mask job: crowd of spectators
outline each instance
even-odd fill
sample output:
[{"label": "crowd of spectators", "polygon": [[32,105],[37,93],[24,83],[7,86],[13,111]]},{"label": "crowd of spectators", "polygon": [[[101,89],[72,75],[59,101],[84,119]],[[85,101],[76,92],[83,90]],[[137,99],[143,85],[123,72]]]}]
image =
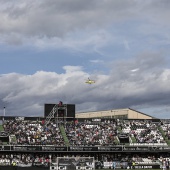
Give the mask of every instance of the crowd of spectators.
[{"label": "crowd of spectators", "polygon": [[[129,143],[134,145],[141,144],[146,145],[146,144],[167,146],[167,144],[160,129],[157,127],[161,128],[160,124],[158,124],[148,120],[120,120],[114,121],[110,120],[106,120],[102,122],[93,122],[89,121],[79,122],[78,121],[70,123],[66,123],[65,130],[70,143],[70,145],[77,146],[106,146],[120,144],[119,137],[123,135],[130,138]],[[170,124],[167,124],[161,127],[164,131],[166,136],[170,138]]]},{"label": "crowd of spectators", "polygon": [[136,164],[143,165],[153,165],[158,164],[162,166],[163,161],[168,160],[169,162],[169,159],[170,155],[166,154],[147,154],[140,154],[135,153],[127,154],[123,153],[118,155],[119,154],[102,153],[98,153],[74,154],[65,153],[59,154],[46,154],[40,154],[32,153],[28,154],[22,153],[18,153],[14,154],[4,153],[5,154],[0,154],[0,166],[9,166],[13,164],[14,162],[19,166],[27,165],[30,166],[46,166],[55,165],[57,162],[57,157],[69,158],[74,157],[80,158],[81,157],[94,157],[94,160],[102,162],[106,164],[110,162],[116,161],[121,166],[128,166],[129,163],[135,162]]},{"label": "crowd of spectators", "polygon": [[[58,122],[50,121],[47,125],[43,122],[39,121],[17,120],[7,120],[3,121],[3,131],[0,132],[0,136],[3,137],[10,135],[11,136],[15,136],[16,140],[10,140],[8,144],[13,145],[45,145],[66,146],[64,140],[63,135],[61,132],[61,126],[64,127],[66,137],[67,137],[69,142],[69,146],[112,146],[120,144],[119,137],[122,134],[126,134],[130,139],[128,144],[151,144],[151,145],[155,144],[162,145],[167,144],[164,139],[170,140],[170,121],[153,122],[150,120],[111,120],[107,119],[109,120],[95,121],[90,120],[78,121],[79,120],[69,122],[65,121]],[[75,153],[48,153],[44,154],[38,153],[21,153],[13,154],[15,153],[0,152],[0,166],[8,166],[14,163],[18,165],[37,165],[48,166],[57,161],[57,157],[71,157],[75,156],[80,157],[94,157],[96,161],[101,161],[109,165],[108,162],[118,161],[123,168],[130,166],[129,165],[129,161],[130,163],[134,162],[140,165],[151,164],[160,164],[162,167],[169,162],[170,154],[156,153],[120,153],[122,152],[114,153],[79,153],[79,155]],[[165,134],[165,138],[163,137]]]},{"label": "crowd of spectators", "polygon": [[133,121],[127,120],[129,121],[123,121],[121,125],[122,131],[125,133],[129,134],[131,138],[135,138],[136,143],[143,144],[157,144],[162,145],[166,144],[165,140],[162,135],[162,134],[158,128],[159,126],[153,122],[151,121],[135,120],[131,120]]},{"label": "crowd of spectators", "polygon": [[9,166],[13,164],[15,161],[16,165],[30,165],[28,166],[37,165],[49,165],[49,164],[51,160],[51,159],[50,155],[46,154],[41,154],[43,155],[37,154],[19,154],[21,153],[15,154],[9,154],[5,153],[7,154],[0,154],[0,166]]},{"label": "crowd of spectators", "polygon": [[163,136],[163,132],[168,139],[170,139],[170,122],[161,122],[157,124],[149,120],[118,120],[120,119],[115,120],[105,119],[107,120],[97,121],[88,120],[80,121],[77,120],[73,121],[57,122],[51,121],[47,124],[39,121],[13,120],[5,120],[3,123],[3,127],[4,131],[1,136],[8,134],[11,136],[15,136],[15,140],[10,140],[8,144],[19,145],[45,145],[66,146],[63,135],[60,127],[62,126],[65,131],[66,137],[68,140],[70,146],[113,146],[121,143],[120,141],[120,137],[124,136],[129,138],[128,142],[133,145],[138,144],[150,144],[167,145],[164,137]]},{"label": "crowd of spectators", "polygon": [[165,138],[166,136],[169,141],[170,139],[170,121],[168,120],[163,120],[161,123],[161,127],[165,134]]},{"label": "crowd of spectators", "polygon": [[64,141],[60,131],[59,127],[57,127],[56,123],[52,122],[45,126],[44,124],[37,121],[31,121],[13,120],[7,121],[9,120],[3,122],[5,123],[3,125],[4,131],[8,132],[16,137],[16,141],[10,141],[10,144],[30,145],[51,145],[64,146]]},{"label": "crowd of spectators", "polygon": [[65,130],[71,146],[104,146],[115,145],[115,141],[117,137],[117,130],[116,123],[109,120],[108,121],[100,122],[90,122],[92,121],[78,122],[78,121],[70,123],[66,123]]}]

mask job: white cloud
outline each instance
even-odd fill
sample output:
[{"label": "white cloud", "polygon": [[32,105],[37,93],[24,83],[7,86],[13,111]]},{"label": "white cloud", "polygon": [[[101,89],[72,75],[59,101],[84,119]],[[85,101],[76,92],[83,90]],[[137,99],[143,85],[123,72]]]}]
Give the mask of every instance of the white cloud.
[{"label": "white cloud", "polygon": [[[136,107],[145,107],[146,104],[152,107],[160,105],[160,107],[166,106],[169,102],[170,86],[169,88],[170,78],[170,69],[161,69],[162,65],[158,61],[163,57],[152,57],[152,55],[148,53],[149,60],[145,60],[145,66],[152,62],[152,67],[146,67],[145,70],[139,68],[143,67],[143,58],[138,57],[138,59],[134,59],[126,63],[119,61],[119,65],[115,63],[118,67],[113,67],[110,75],[104,75],[99,73],[91,76],[95,78],[96,83],[89,87],[85,82],[85,78],[89,77],[88,73],[84,72],[82,67],[78,66],[64,66],[65,73],[61,74],[58,74],[54,72],[49,72],[39,71],[32,75],[26,75],[14,73],[1,75],[0,80],[2,83],[0,85],[1,108],[6,107],[8,115],[42,115],[44,103],[55,103],[61,100],[66,103],[72,103],[76,104],[76,111],[93,110],[100,110],[117,108]],[[141,71],[135,71],[136,74],[132,77],[129,72],[129,68],[137,68],[132,70],[140,69]],[[157,70],[153,70],[154,66]],[[122,80],[124,81],[122,86]]]},{"label": "white cloud", "polygon": [[135,72],[139,70],[139,68],[135,68],[137,69],[132,69],[131,72]]},{"label": "white cloud", "polygon": [[99,59],[95,60],[90,60],[90,62],[95,63],[100,63],[104,61],[102,60],[97,60]]}]

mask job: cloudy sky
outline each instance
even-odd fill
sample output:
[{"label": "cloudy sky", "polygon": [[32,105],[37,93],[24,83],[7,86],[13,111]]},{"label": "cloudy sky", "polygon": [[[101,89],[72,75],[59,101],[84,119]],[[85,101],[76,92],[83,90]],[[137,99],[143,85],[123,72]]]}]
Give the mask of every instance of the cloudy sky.
[{"label": "cloudy sky", "polygon": [[[105,110],[123,108],[132,108],[159,118],[170,118],[170,24],[169,20],[170,12],[170,0],[60,0],[0,0],[0,108],[0,115],[3,115],[3,108],[5,107],[5,113],[9,116],[15,115],[20,116],[43,116],[44,108],[44,103],[57,103],[61,100],[66,104],[76,104],[76,112]],[[84,83],[88,77],[97,81],[91,85]]]}]

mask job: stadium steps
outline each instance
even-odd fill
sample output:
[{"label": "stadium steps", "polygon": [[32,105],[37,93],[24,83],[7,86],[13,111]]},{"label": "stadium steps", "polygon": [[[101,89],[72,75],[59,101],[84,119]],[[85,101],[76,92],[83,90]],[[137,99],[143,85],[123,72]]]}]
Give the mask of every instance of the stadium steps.
[{"label": "stadium steps", "polygon": [[[0,125],[0,132],[3,131],[4,131],[3,125]],[[4,144],[3,143],[0,139],[0,145]]]},{"label": "stadium steps", "polygon": [[3,125],[0,125],[0,131],[4,131]]},{"label": "stadium steps", "polygon": [[66,145],[66,146],[70,146],[69,140],[68,139],[63,125],[61,125],[59,126],[61,133],[61,134],[63,138]]},{"label": "stadium steps", "polygon": [[136,138],[135,137],[131,137],[132,143],[137,143]]},{"label": "stadium steps", "polygon": [[116,145],[120,144],[120,141],[118,137],[116,135],[116,139],[115,137],[114,141]]},{"label": "stadium steps", "polygon": [[158,126],[158,129],[162,135],[165,141],[168,145],[169,147],[170,145],[170,139],[169,141],[167,136],[165,136],[165,132],[163,130],[161,126]]}]

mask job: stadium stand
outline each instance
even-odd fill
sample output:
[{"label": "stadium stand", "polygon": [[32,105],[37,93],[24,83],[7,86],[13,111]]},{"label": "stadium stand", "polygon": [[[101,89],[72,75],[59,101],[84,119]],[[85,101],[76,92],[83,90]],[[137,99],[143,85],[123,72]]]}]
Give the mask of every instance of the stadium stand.
[{"label": "stadium stand", "polygon": [[[20,118],[16,117],[3,117],[0,133],[0,169],[11,168],[16,167],[21,169],[25,168],[33,170],[39,170],[36,168],[47,169],[68,169],[68,167],[75,169],[82,169],[81,165],[83,165],[85,169],[95,169],[107,168],[112,169],[114,161],[116,164],[116,169],[159,169],[163,168],[167,170],[169,165],[170,151],[170,120],[132,119],[119,119],[103,118],[99,119],[87,118],[89,119],[81,118],[48,118],[48,123],[46,123],[44,117],[36,117],[32,118],[24,117]],[[89,162],[87,158],[94,158],[94,162]],[[57,161],[59,157],[61,160]],[[67,159],[68,162],[64,164]]]}]

